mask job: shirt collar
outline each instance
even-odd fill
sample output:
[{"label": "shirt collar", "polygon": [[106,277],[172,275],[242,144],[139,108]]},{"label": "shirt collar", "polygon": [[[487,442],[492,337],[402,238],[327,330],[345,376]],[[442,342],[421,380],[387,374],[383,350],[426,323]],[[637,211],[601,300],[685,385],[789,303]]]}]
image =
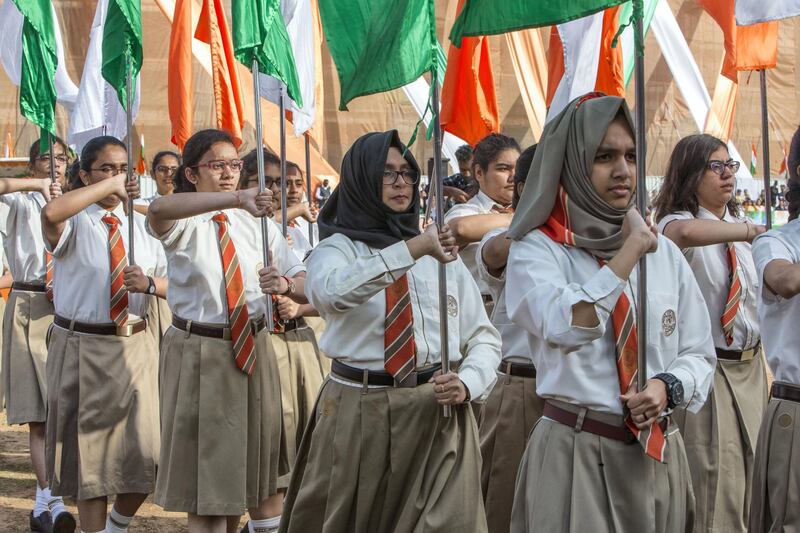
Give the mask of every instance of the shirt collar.
[{"label": "shirt collar", "polygon": [[470,200],[486,211],[490,211],[495,204],[497,203],[482,191],[478,191],[478,193]]},{"label": "shirt collar", "polygon": [[93,224],[105,224],[102,220],[103,217],[112,212],[120,221],[120,225],[123,226],[127,225],[127,217],[124,211],[123,203],[121,202],[111,211],[110,211],[96,203],[86,208],[86,212]]},{"label": "shirt collar", "polygon": [[[697,216],[696,218],[700,219],[711,220],[720,220],[720,218],[705,208],[699,205]],[[724,217],[721,220],[728,222],[738,222],[737,218],[732,216],[726,206]]]},{"label": "shirt collar", "polygon": [[235,209],[226,209],[222,210],[217,210],[199,215],[200,220],[205,223],[211,221],[214,216],[221,212],[225,214],[228,218],[228,226],[230,226],[233,221]]}]

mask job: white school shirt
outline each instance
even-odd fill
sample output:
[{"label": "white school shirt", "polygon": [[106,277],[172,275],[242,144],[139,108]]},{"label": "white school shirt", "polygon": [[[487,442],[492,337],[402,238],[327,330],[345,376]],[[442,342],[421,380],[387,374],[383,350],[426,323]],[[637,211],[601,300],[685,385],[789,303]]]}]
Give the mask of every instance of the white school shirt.
[{"label": "white school shirt", "polygon": [[[108,227],[101,219],[110,212],[97,204],[93,204],[67,220],[59,242],[52,252],[54,259],[54,304],[56,314],[65,318],[92,324],[107,324],[112,322],[110,315],[110,268]],[[145,228],[145,216],[134,212],[134,262],[147,274],[164,267],[165,257],[158,242],[149,235]],[[147,315],[147,295],[140,293],[128,293],[130,321]],[[129,255],[129,232],[128,219],[121,202],[112,212],[120,221],[119,229],[125,249]]]},{"label": "white school shirt", "polygon": [[[467,216],[486,214],[492,213],[492,209],[497,203],[480,190],[476,195],[466,202],[461,204],[457,204],[445,213],[444,223],[447,223],[456,218]],[[470,243],[459,250],[459,254],[465,265],[476,282],[482,295],[491,295],[492,293],[485,281],[481,279],[477,263],[475,259],[475,252],[477,247],[477,243]]]},{"label": "white school shirt", "polygon": [[[596,259],[584,250],[555,243],[538,229],[512,244],[507,269],[507,285],[516,289],[506,291],[505,298],[512,321],[527,331],[532,358],[537,369],[537,392],[541,397],[553,398],[604,412],[622,414],[616,358],[615,336],[610,314],[624,290],[635,310],[638,265],[627,282],[620,280],[608,266],[601,267]],[[673,373],[683,383],[686,409],[696,413],[705,402],[712,382],[716,356],[710,332],[708,311],[692,272],[680,251],[669,239],[659,235],[657,251],[647,255],[648,299],[647,318],[647,377],[664,372]],[[599,319],[598,326],[590,328],[572,326],[572,305],[582,301],[593,303]]]},{"label": "white school shirt", "polygon": [[[728,298],[730,270],[728,264],[726,244],[719,244],[688,248],[682,250],[695,276],[708,308],[710,319],[712,336],[715,346],[722,349],[742,351],[755,347],[760,339],[760,331],[757,306],[759,290],[759,282],[753,261],[751,245],[746,242],[735,242],[734,247],[737,257],[739,277],[742,287],[739,309],[734,321],[733,344],[727,345],[721,323],[721,318]],[[666,225],[675,220],[720,220],[717,216],[700,206],[696,217],[686,211],[669,214],[659,222],[658,227],[662,234]],[[723,221],[731,223],[743,223],[743,221],[732,216],[726,211]]]},{"label": "white school shirt", "polygon": [[[384,341],[386,308],[385,289],[403,274],[407,274],[412,308],[418,367],[440,362],[441,346],[439,312],[438,262],[429,255],[414,261],[405,242],[400,242],[379,250],[340,234],[334,234],[321,242],[307,259],[306,295],[328,324],[320,342],[320,348],[327,356],[357,368],[384,371]],[[457,373],[475,400],[488,393],[496,379],[496,369],[500,362],[501,339],[486,315],[477,286],[461,260],[447,264],[448,337],[450,362],[464,361]]]},{"label": "white school shirt", "polygon": [[[767,360],[775,380],[800,385],[800,325],[798,321],[800,314],[800,295],[787,299],[783,298],[769,290],[766,284],[762,282],[758,308],[761,327],[763,332],[762,339]],[[759,280],[763,280],[764,270],[771,261],[781,259],[796,265],[800,263],[800,220],[796,219],[781,227],[762,234],[754,240],[752,249]]]},{"label": "white school shirt", "polygon": [[[148,229],[163,245],[169,265],[168,274],[169,284],[167,299],[173,314],[184,319],[210,324],[228,324],[228,317],[224,275],[218,237],[218,224],[211,219],[220,211],[216,211],[176,221],[175,225],[163,235],[156,235],[148,224]],[[266,296],[260,289],[258,272],[263,266],[263,252],[261,228],[261,221],[241,209],[227,209],[222,211],[228,216],[228,232],[235,248],[243,279],[248,310],[251,320],[266,313]],[[289,247],[280,230],[271,220],[267,219],[269,226],[269,244],[274,264],[282,274],[292,278],[305,268]]]},{"label": "white school shirt", "polygon": [[5,253],[13,279],[18,282],[37,283],[44,283],[46,272],[45,249],[45,241],[43,237],[41,221],[41,212],[46,203],[43,195],[38,192],[17,192],[0,196],[0,202],[8,207],[4,245]]},{"label": "white school shirt", "polygon": [[134,200],[134,204],[138,205],[149,206],[154,201],[162,196],[157,191],[155,194],[149,197],[145,198],[138,198]]},{"label": "white school shirt", "polygon": [[508,227],[501,227],[488,232],[477,246],[475,258],[480,277],[490,289],[494,302],[494,307],[491,317],[491,321],[500,334],[502,341],[502,360],[516,363],[533,364],[527,334],[524,329],[514,324],[509,317],[504,295],[506,284],[506,268],[502,271],[499,277],[495,277],[489,272],[483,259],[482,253],[485,245],[492,238],[508,230]]},{"label": "white school shirt", "polygon": [[302,261],[313,248],[307,238],[306,235],[299,226],[301,224],[306,221],[299,222],[294,227],[287,225],[287,233],[292,239],[291,248],[298,258]]}]

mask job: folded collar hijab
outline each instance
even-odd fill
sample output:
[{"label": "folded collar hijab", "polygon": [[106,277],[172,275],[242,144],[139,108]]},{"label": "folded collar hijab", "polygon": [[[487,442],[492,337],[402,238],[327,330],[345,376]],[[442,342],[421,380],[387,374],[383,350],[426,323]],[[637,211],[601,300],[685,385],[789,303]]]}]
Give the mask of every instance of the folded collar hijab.
[{"label": "folded collar hijab", "polygon": [[381,249],[419,234],[419,188],[414,185],[411,205],[405,212],[397,213],[382,202],[382,177],[390,147],[395,147],[402,153],[412,169],[419,174],[419,165],[400,140],[396,129],[386,132],[371,132],[356,140],[343,159],[339,184],[321,210],[318,222],[321,240],[338,232],[353,240],[363,242],[372,247]]},{"label": "folded collar hijab", "polygon": [[634,125],[628,108],[623,98],[606,96],[601,93],[591,93],[574,100],[545,127],[527,178],[525,187],[509,230],[509,238],[520,241],[528,232],[538,228],[556,242],[584,249],[601,259],[609,259],[616,254],[623,242],[621,228],[627,209],[621,210],[613,208],[600,198],[590,181],[595,156],[611,122],[621,113],[634,131]]}]

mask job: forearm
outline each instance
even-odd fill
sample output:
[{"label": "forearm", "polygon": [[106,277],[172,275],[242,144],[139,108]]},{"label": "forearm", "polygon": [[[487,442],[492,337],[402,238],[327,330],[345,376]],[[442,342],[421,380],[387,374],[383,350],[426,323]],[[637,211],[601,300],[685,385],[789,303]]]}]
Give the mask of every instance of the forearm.
[{"label": "forearm", "polygon": [[40,191],[50,185],[50,180],[41,179],[21,178],[6,178],[4,179],[0,179],[0,195],[8,194],[16,192],[27,191]]},{"label": "forearm", "polygon": [[643,250],[644,246],[642,241],[633,237],[629,237],[625,241],[619,251],[607,264],[617,277],[624,281],[628,279],[632,271],[637,264],[639,260],[644,254]]},{"label": "forearm", "polygon": [[156,296],[162,299],[167,299],[168,282],[169,283],[167,278],[157,277],[152,277],[155,287],[155,296]]},{"label": "forearm", "polygon": [[682,249],[693,247],[712,245],[722,243],[747,241],[752,231],[748,223],[733,223],[711,220],[675,220],[668,223],[664,229],[663,233]]},{"label": "forearm", "polygon": [[461,245],[480,241],[486,233],[500,227],[506,227],[510,225],[512,218],[512,214],[482,214],[480,215],[469,215],[461,217],[457,217],[449,220],[448,224],[457,242]]},{"label": "forearm", "polygon": [[316,317],[320,316],[318,311],[311,304],[307,303],[305,304],[300,304],[298,312],[298,317],[312,316]]},{"label": "forearm", "polygon": [[497,277],[501,275],[507,264],[510,247],[512,241],[506,237],[506,232],[496,236],[488,240],[482,249],[482,259],[488,272],[493,276]]},{"label": "forearm", "polygon": [[207,192],[181,193],[160,197],[151,203],[147,212],[148,219],[153,229],[159,234],[165,233],[172,227],[175,221],[214,211],[240,207],[239,190],[230,192]]},{"label": "forearm", "polygon": [[784,260],[780,259],[769,262],[764,270],[764,281],[768,289],[775,294],[787,299],[795,296],[800,293],[800,264],[794,264]]},{"label": "forearm", "polygon": [[292,294],[288,295],[293,301],[299,304],[307,304],[308,300],[305,294],[305,275],[298,275],[292,278],[291,278],[295,285],[295,289]]},{"label": "forearm", "polygon": [[148,205],[134,203],[134,210],[139,213],[146,216],[148,212]]}]

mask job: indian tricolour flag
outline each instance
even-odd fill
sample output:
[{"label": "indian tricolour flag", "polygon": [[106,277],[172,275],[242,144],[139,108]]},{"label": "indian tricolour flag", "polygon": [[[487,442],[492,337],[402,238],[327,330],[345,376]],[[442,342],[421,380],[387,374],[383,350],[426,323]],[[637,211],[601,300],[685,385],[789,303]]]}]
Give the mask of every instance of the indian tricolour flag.
[{"label": "indian tricolour flag", "polygon": [[782,19],[800,15],[800,0],[735,0],[735,15],[737,24],[743,26],[769,21]]},{"label": "indian tricolour flag", "polygon": [[751,155],[750,172],[753,176],[756,173],[758,160],[757,159],[757,155],[755,143],[751,143]]}]

